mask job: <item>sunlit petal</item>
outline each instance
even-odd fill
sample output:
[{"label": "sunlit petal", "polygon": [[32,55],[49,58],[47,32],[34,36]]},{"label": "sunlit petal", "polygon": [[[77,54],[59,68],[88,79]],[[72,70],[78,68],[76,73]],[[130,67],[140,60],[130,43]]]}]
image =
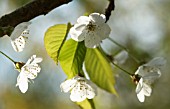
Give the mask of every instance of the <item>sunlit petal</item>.
[{"label": "sunlit petal", "polygon": [[105,15],[97,13],[93,13],[88,16],[90,17],[84,16],[82,16],[78,18],[77,22],[70,30],[70,34],[72,39],[76,41],[81,41],[85,40],[85,46],[88,48],[94,48],[100,44],[102,40],[103,40],[110,36],[109,35],[111,31],[111,30],[108,24],[105,23],[106,19]]},{"label": "sunlit petal", "polygon": [[137,95],[137,97],[140,102],[144,102],[145,100],[145,96],[143,92],[143,90],[141,90]]},{"label": "sunlit petal", "polygon": [[23,36],[20,36],[14,40],[11,40],[11,42],[13,49],[17,52],[19,52],[23,51],[23,50],[25,46],[25,40]]},{"label": "sunlit petal", "polygon": [[84,86],[80,83],[77,83],[74,88],[73,88],[71,92],[70,99],[74,102],[80,102],[86,99],[86,90]]},{"label": "sunlit petal", "polygon": [[91,99],[95,97],[96,95],[95,91],[90,85],[86,84],[86,95],[88,99]]},{"label": "sunlit petal", "polygon": [[60,85],[61,91],[65,92],[65,93],[70,91],[75,85],[77,81],[78,80],[70,79],[68,80],[67,80]]},{"label": "sunlit petal", "polygon": [[88,24],[90,20],[90,18],[86,16],[81,16],[77,19],[77,23],[84,24]]},{"label": "sunlit petal", "polygon": [[25,93],[28,89],[28,80],[26,76],[26,75],[21,72],[18,77],[17,79],[17,83],[16,86],[19,86],[20,91],[23,93]]},{"label": "sunlit petal", "polygon": [[101,23],[105,23],[106,19],[105,15],[97,13],[93,13],[89,15],[89,18],[96,22]]}]

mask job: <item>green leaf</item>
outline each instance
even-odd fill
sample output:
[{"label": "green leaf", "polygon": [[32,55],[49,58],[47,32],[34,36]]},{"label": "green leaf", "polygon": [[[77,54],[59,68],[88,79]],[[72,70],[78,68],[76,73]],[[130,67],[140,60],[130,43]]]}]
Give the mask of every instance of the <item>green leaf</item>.
[{"label": "green leaf", "polygon": [[77,105],[79,105],[80,109],[95,109],[95,107],[93,99],[85,99],[84,101],[80,102],[76,102]]},{"label": "green leaf", "polygon": [[58,59],[61,48],[67,36],[69,30],[71,26],[68,22],[68,25],[64,24],[58,24],[51,27],[46,31],[44,38],[45,47],[48,54],[56,63],[58,63]]},{"label": "green leaf", "polygon": [[69,78],[71,78],[75,76],[79,73],[79,75],[82,71],[82,68],[83,62],[85,58],[86,50],[86,46],[85,48],[83,40],[82,42],[77,42],[71,39],[70,39],[66,41],[63,46],[60,53],[59,58],[60,63],[62,68],[68,77]]},{"label": "green leaf", "polygon": [[98,85],[98,86],[107,91],[117,95],[116,91],[114,87],[115,82],[113,72],[110,64],[106,59],[104,55],[96,48],[97,49],[87,49],[85,61],[85,64],[86,70],[91,80],[92,81]]}]

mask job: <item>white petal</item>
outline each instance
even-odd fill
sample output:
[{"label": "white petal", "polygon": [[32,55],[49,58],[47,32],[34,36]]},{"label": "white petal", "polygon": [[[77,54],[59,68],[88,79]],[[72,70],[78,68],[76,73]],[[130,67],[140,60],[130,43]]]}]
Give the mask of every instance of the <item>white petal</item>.
[{"label": "white petal", "polygon": [[42,62],[43,59],[38,57],[37,59],[36,55],[32,55],[34,56],[31,56],[30,60],[29,58],[28,61],[27,60],[26,65],[30,64],[34,64],[32,65]]},{"label": "white petal", "polygon": [[43,59],[41,58],[34,58],[34,59],[31,64],[36,64],[42,62]]},{"label": "white petal", "polygon": [[166,64],[166,60],[162,57],[157,57],[151,60],[151,61],[146,64],[146,65],[150,66],[154,66],[159,68]]},{"label": "white petal", "polygon": [[31,79],[35,79],[37,76],[37,72],[38,74],[41,70],[41,68],[37,65],[39,64],[36,64],[32,65],[27,65],[22,67],[21,70],[23,72],[27,75],[27,78]]},{"label": "white petal", "polygon": [[20,36],[24,30],[26,30],[31,23],[32,22],[24,22],[19,24],[14,28],[14,29],[10,36],[11,39],[14,40]]},{"label": "white petal", "polygon": [[146,96],[150,96],[152,92],[151,86],[147,85],[148,84],[143,83],[143,94]]},{"label": "white petal", "polygon": [[144,76],[145,74],[144,69],[143,71],[143,66],[139,66],[136,72],[135,71],[136,76],[137,74],[141,76]]},{"label": "white petal", "polygon": [[100,39],[100,40],[104,40],[104,39],[108,38],[111,31],[111,30],[108,24],[104,23],[103,23],[99,25],[97,24],[96,23],[97,26],[95,30],[95,31],[97,35]]},{"label": "white petal", "polygon": [[31,56],[28,60],[25,65],[27,65],[31,64],[31,63],[34,59],[36,56],[37,55],[32,55],[34,56]]},{"label": "white petal", "polygon": [[145,83],[146,83],[150,85],[157,79],[161,76],[161,74],[160,69],[152,66],[146,66],[142,65],[144,66],[140,66],[136,72],[134,73],[139,75],[144,79]]},{"label": "white petal", "polygon": [[29,34],[29,30],[24,30],[20,36],[23,36],[27,38]]},{"label": "white petal", "polygon": [[88,24],[90,20],[90,18],[86,16],[81,16],[77,19],[77,23],[86,24]]},{"label": "white petal", "polygon": [[102,23],[103,23],[107,20],[106,19],[105,15],[97,13],[93,13],[89,15],[89,18],[95,22]]},{"label": "white petal", "polygon": [[82,84],[79,82],[78,82],[75,87],[74,86],[71,92],[70,99],[74,102],[80,102],[86,99],[86,90],[84,85],[80,85]]},{"label": "white petal", "polygon": [[82,32],[84,30],[86,26],[86,24],[75,24],[74,27],[75,30],[78,31]]},{"label": "white petal", "polygon": [[90,85],[86,84],[86,89],[87,87],[86,92],[86,96],[89,100],[90,99],[94,98],[96,94],[95,91]]},{"label": "white petal", "polygon": [[20,36],[14,40],[11,40],[12,47],[13,47],[15,51],[19,52],[23,51],[23,50],[25,46],[25,40],[23,36]]},{"label": "white petal", "polygon": [[81,39],[78,39],[80,34],[83,32],[79,31],[76,31],[74,27],[73,26],[70,30],[70,35],[73,40],[78,41],[80,40],[81,41],[85,39],[79,40]]},{"label": "white petal", "polygon": [[70,91],[75,85],[77,81],[78,80],[71,79],[69,79],[67,80],[60,85],[61,91],[65,92],[65,93]]},{"label": "white petal", "polygon": [[145,96],[142,90],[137,94],[137,97],[140,102],[144,102],[145,100]]},{"label": "white petal", "polygon": [[77,27],[72,27],[70,30],[70,34],[72,39],[76,41],[83,41],[85,38],[85,36],[81,35],[85,27],[85,25],[77,25],[79,24],[75,25]]},{"label": "white petal", "polygon": [[17,83],[16,86],[19,86],[20,91],[23,93],[25,93],[28,89],[28,80],[26,76],[26,75],[21,72],[18,77],[17,79]]},{"label": "white petal", "polygon": [[137,94],[140,93],[141,89],[142,91],[143,85],[142,87],[143,83],[143,79],[141,78],[139,81],[138,85],[137,83],[136,92]]},{"label": "white petal", "polygon": [[[155,58],[146,64],[143,65],[139,67],[137,71],[136,70],[135,74],[138,74],[143,77],[143,76],[147,76],[151,75],[151,76],[155,75],[155,77],[157,74],[157,77],[160,77],[161,75],[160,69],[158,69],[166,63],[166,60],[164,58],[158,57],[156,58]],[[155,71],[155,74],[154,73]]]},{"label": "white petal", "polygon": [[96,45],[100,44],[101,41],[99,36],[96,35],[95,32],[89,31],[91,32],[87,32],[86,34],[85,41],[85,46],[89,48],[94,48]]},{"label": "white petal", "polygon": [[35,79],[37,76],[37,72],[33,72],[25,71],[25,73],[28,73],[27,78],[31,79]]},{"label": "white petal", "polygon": [[143,77],[143,78],[146,84],[147,83],[149,85],[153,84],[155,81],[156,80],[157,80],[161,75],[160,71],[156,71],[158,72],[152,72],[144,76]]}]

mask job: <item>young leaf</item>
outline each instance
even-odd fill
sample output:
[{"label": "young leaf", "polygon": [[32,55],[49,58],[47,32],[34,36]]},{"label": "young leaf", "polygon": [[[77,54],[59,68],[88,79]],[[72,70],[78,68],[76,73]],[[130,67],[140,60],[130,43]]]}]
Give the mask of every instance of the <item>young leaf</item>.
[{"label": "young leaf", "polygon": [[86,46],[85,48],[83,40],[82,42],[77,42],[71,39],[69,39],[69,40],[65,42],[62,48],[59,56],[59,60],[62,68],[68,77],[69,78],[71,78],[75,76],[79,73],[81,73],[82,67],[86,52]]},{"label": "young leaf", "polygon": [[95,109],[94,101],[91,99],[85,99],[84,101],[80,102],[76,102],[77,105],[79,105],[80,109]]},{"label": "young leaf", "polygon": [[45,47],[48,54],[57,64],[58,62],[58,57],[62,46],[67,36],[69,30],[71,26],[68,22],[68,25],[64,24],[58,24],[51,27],[46,31],[44,38]]},{"label": "young leaf", "polygon": [[97,49],[87,49],[85,61],[85,64],[86,70],[92,82],[93,81],[95,83],[100,87],[105,90],[114,94],[116,94],[116,91],[114,87],[115,82],[112,69],[111,66],[102,53],[96,48]]}]

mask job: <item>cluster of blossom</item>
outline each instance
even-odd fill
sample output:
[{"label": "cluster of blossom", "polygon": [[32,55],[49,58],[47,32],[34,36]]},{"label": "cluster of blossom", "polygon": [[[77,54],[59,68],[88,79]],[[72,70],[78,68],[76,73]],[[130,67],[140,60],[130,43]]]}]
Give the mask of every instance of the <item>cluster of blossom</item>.
[{"label": "cluster of blossom", "polygon": [[[77,23],[70,29],[70,34],[72,39],[79,42],[84,40],[85,44],[86,47],[90,48],[94,48],[98,46],[102,40],[108,38],[111,30],[109,26],[106,23],[106,19],[105,15],[97,13],[93,13],[88,16],[82,16],[77,19]],[[151,86],[157,78],[159,78],[161,75],[160,67],[164,65],[166,62],[164,58],[158,57],[152,60],[146,64],[139,66],[135,74],[131,75],[131,76],[133,80],[137,85],[136,89],[137,97],[138,98],[140,102],[144,102],[145,98],[145,96],[150,96],[152,92],[152,90]],[[61,90],[66,93],[67,92],[71,91],[70,99],[75,102],[80,102],[86,99],[86,98],[91,99],[95,97],[96,93],[96,88],[92,87],[94,86],[88,83],[92,83],[88,80],[82,77],[77,76],[73,78],[68,80],[67,80],[61,84]],[[120,56],[114,58],[119,60],[126,57],[127,59],[128,53],[124,52],[120,54]],[[121,61],[124,62],[124,61],[125,60]]]},{"label": "cluster of blossom", "polygon": [[[18,75],[17,82],[16,86],[19,86],[20,91],[23,93],[25,93],[28,89],[28,82],[31,82],[29,81],[36,78],[38,73],[39,73],[41,69],[39,65],[37,64],[40,63],[42,60],[42,58],[38,57],[35,56],[37,55],[33,55],[29,60],[25,63],[21,62],[14,62],[14,65],[15,69],[16,69],[21,73]],[[28,26],[32,23],[28,22],[24,22],[19,24],[18,24],[14,29],[10,36],[11,40],[11,42],[13,49],[17,52],[22,52],[25,46],[27,35],[29,34],[29,30],[27,30]]]},{"label": "cluster of blossom", "polygon": [[[79,42],[84,40],[85,44],[86,47],[90,48],[94,48],[98,46],[101,42],[103,40],[109,37],[111,30],[108,24],[106,23],[106,19],[105,15],[97,13],[93,13],[88,16],[82,16],[77,19],[77,23],[70,29],[70,34],[72,39]],[[152,90],[151,86],[157,78],[159,78],[161,75],[160,67],[164,65],[166,61],[162,58],[158,57],[159,58],[155,58],[146,64],[139,66],[135,74],[131,75],[131,76],[133,80],[137,85],[136,90],[137,96],[140,102],[144,102],[145,98],[145,96],[150,96],[152,92]],[[97,88],[95,84],[83,77],[77,76],[76,76],[71,79],[69,79],[64,82],[60,85],[61,90],[66,93],[71,91],[70,98],[71,100],[75,102],[80,102],[86,99],[93,99],[97,94]],[[20,73],[17,79],[17,82],[16,86],[18,86],[22,93],[25,93],[28,89],[28,84],[29,80],[35,79],[37,76],[41,69],[39,65],[38,65],[42,60],[43,59],[35,56],[37,55],[33,55],[26,63],[17,62],[14,64],[16,69],[20,72]],[[23,51],[23,50],[25,46],[25,40],[26,36],[24,35],[28,34],[28,30],[26,30],[30,24],[30,22],[25,22],[16,26],[13,32],[10,37],[11,37],[11,43],[15,51],[19,52]],[[127,54],[128,53],[124,52],[122,53],[126,54],[126,58],[127,58]],[[120,59],[119,57],[115,57],[115,59]],[[121,58],[122,60],[122,56],[121,54]],[[124,62],[123,60],[122,63]]]},{"label": "cluster of blossom", "polygon": [[[90,48],[94,48],[98,46],[102,40],[106,39],[109,35],[111,30],[108,24],[105,23],[106,19],[105,15],[97,13],[93,13],[88,16],[82,16],[77,19],[77,23],[70,29],[70,34],[72,39],[79,42],[84,40],[85,44],[86,47]],[[66,93],[67,92],[71,91],[70,99],[74,102],[80,102],[86,99],[86,98],[91,99],[93,99],[97,94],[96,86],[89,80],[85,79],[84,77],[76,76],[71,79],[67,80],[60,85],[62,91]]]}]

